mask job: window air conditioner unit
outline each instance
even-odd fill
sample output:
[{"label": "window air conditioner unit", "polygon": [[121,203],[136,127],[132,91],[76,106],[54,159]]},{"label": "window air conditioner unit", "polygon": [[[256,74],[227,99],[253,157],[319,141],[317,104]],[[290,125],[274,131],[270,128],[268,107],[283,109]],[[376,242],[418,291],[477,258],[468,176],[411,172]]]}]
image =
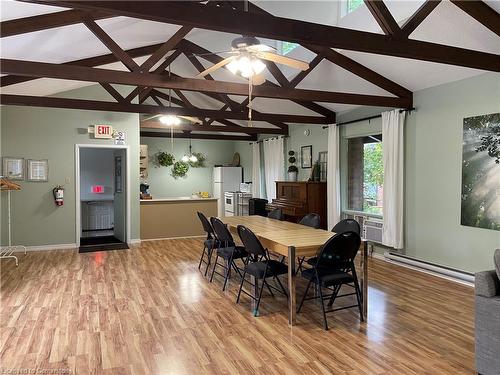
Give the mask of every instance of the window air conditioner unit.
[{"label": "window air conditioner unit", "polygon": [[378,243],[382,243],[383,220],[372,218],[367,218],[364,222],[364,226],[363,230],[365,239],[370,242]]}]

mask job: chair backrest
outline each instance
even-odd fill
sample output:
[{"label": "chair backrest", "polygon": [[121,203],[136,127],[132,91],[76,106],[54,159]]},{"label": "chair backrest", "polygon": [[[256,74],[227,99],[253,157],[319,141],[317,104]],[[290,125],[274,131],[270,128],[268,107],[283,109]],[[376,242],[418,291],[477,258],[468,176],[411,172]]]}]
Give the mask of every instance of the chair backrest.
[{"label": "chair backrest", "polygon": [[359,236],[361,232],[359,223],[355,220],[353,219],[344,219],[339,222],[332,228],[332,232],[336,233],[353,232],[357,233]]},{"label": "chair backrest", "polygon": [[214,231],[209,221],[203,213],[199,212],[197,212],[198,217],[202,224],[203,228],[203,229],[207,234],[208,238],[212,238],[214,234]]},{"label": "chair backrest", "polygon": [[300,220],[299,224],[315,228],[316,229],[318,229],[320,226],[320,217],[319,215],[314,213],[309,213],[311,214],[306,215]]},{"label": "chair backrest", "polygon": [[240,237],[242,243],[243,241],[243,246],[245,246],[245,250],[250,254],[259,256],[263,256],[267,259],[266,251],[255,234],[255,233],[243,225],[238,225],[238,234]]},{"label": "chair backrest", "polygon": [[283,214],[281,209],[278,208],[273,210],[268,213],[268,218],[280,220],[283,220]]},{"label": "chair backrest", "polygon": [[223,222],[219,219],[215,217],[211,217],[210,220],[212,226],[216,236],[216,238],[226,246],[234,246],[234,241],[232,236],[230,232]]},{"label": "chair backrest", "polygon": [[361,242],[360,236],[355,232],[350,232],[338,233],[325,242],[318,252],[316,267],[324,267],[335,266],[339,264],[339,262],[348,263],[353,262],[359,249]]}]

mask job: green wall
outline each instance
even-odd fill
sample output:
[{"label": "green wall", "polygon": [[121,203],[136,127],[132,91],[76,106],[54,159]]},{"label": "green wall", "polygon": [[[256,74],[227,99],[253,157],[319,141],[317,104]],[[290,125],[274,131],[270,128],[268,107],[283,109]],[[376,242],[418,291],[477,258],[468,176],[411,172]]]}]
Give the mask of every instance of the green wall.
[{"label": "green wall", "polygon": [[[495,248],[500,248],[500,232],[460,225],[460,204],[463,118],[500,111],[500,74],[486,73],[481,75],[419,91],[414,93],[414,106],[417,110],[407,116],[405,135],[405,244],[404,253],[415,258],[470,272],[493,268],[493,253]],[[327,129],[323,130],[320,125],[290,125],[290,136],[287,140],[287,148],[300,152],[300,146],[313,144],[313,159],[317,160],[317,153],[327,149]],[[342,183],[346,180],[346,172],[347,158],[346,149],[347,138],[372,134],[381,133],[381,120],[380,118],[341,126],[341,173]],[[369,107],[363,107],[352,111],[338,115],[338,121],[343,122],[378,114],[389,109]],[[241,159],[251,172],[251,146],[240,141],[237,150],[243,155],[249,155]],[[307,179],[308,171],[299,168],[299,180]],[[304,136],[305,129],[310,129],[311,133],[308,137]],[[344,197],[346,189],[345,184],[341,183]]]},{"label": "green wall", "polygon": [[[137,114],[130,114],[28,107],[1,106],[1,146],[2,156],[49,159],[49,181],[45,183],[21,181],[22,191],[12,193],[12,224],[13,244],[19,244],[37,246],[53,244],[74,244],[76,238],[75,227],[75,144],[113,144],[112,140],[95,140],[85,133],[87,126],[98,123],[110,124],[115,128],[126,132],[126,144],[130,145],[131,197],[131,239],[139,239],[139,202],[137,198],[139,194],[139,185],[133,181],[139,181],[139,118]],[[109,99],[108,95],[98,86],[91,86],[57,95],[66,97],[79,98]],[[52,195],[52,188],[60,184],[65,186],[64,206],[56,208]],[[6,194],[2,192],[2,245],[7,242],[6,206],[5,202]]]},{"label": "green wall", "polygon": [[[161,198],[183,196],[190,196],[193,192],[206,191],[212,193],[213,187],[213,165],[231,164],[235,150],[235,142],[231,141],[213,140],[202,140],[192,139],[193,152],[200,152],[206,155],[207,159],[205,168],[190,168],[186,177],[174,179],[171,175],[171,167],[159,167],[156,161],[156,154],[160,151],[172,153],[170,138],[159,138],[141,137],[140,142],[147,145],[149,157],[148,176],[146,180],[150,185],[150,191],[154,198]],[[174,146],[173,153],[177,161],[185,154],[189,152],[189,139],[174,139]]]},{"label": "green wall", "polygon": [[[414,97],[414,106],[416,110],[407,116],[405,134],[405,254],[419,259],[470,272],[493,268],[493,250],[500,247],[500,232],[460,225],[461,174],[463,118],[500,111],[500,75],[493,73],[487,73],[481,75],[415,92]],[[339,121],[346,121],[379,113],[384,109],[362,108],[339,116]],[[351,127],[358,127],[362,133],[372,127],[376,129],[380,127],[380,119],[343,126],[343,132],[351,132]]]}]

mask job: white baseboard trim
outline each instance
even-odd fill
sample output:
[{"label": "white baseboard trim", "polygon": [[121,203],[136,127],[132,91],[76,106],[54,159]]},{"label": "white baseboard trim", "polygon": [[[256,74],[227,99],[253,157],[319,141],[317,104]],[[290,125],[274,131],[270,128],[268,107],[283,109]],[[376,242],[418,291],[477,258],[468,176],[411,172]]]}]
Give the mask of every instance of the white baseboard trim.
[{"label": "white baseboard trim", "polygon": [[129,245],[136,245],[141,244],[141,239],[131,239],[129,243]]},{"label": "white baseboard trim", "polygon": [[162,238],[146,239],[142,239],[139,241],[144,242],[159,241],[168,240],[181,239],[200,238],[204,238],[207,236],[205,235],[199,235],[197,236],[188,236],[174,237]]},{"label": "white baseboard trim", "polygon": [[435,266],[436,271],[431,270],[423,268],[422,266],[416,265],[419,261],[416,259],[414,259],[415,265],[400,261],[395,261],[385,256],[387,255],[373,252],[372,257],[392,264],[410,269],[420,272],[438,277],[454,282],[471,287],[474,287],[474,279],[473,275],[469,280],[464,280],[463,278],[455,277],[448,275],[439,272],[439,267]]},{"label": "white baseboard trim", "polygon": [[52,244],[42,245],[32,246],[14,245],[14,251],[15,253],[24,252],[24,249],[29,252],[32,251],[40,251],[61,250],[73,250],[77,248],[76,243],[71,243],[67,244]]}]

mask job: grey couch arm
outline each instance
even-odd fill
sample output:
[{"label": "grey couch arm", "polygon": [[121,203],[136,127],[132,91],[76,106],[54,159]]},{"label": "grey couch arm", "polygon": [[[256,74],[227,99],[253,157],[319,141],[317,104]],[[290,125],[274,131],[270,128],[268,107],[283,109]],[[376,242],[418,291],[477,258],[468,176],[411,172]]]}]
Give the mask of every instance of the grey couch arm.
[{"label": "grey couch arm", "polygon": [[477,296],[492,297],[500,295],[500,282],[494,269],[490,271],[485,271],[479,272],[475,274],[475,293]]}]

